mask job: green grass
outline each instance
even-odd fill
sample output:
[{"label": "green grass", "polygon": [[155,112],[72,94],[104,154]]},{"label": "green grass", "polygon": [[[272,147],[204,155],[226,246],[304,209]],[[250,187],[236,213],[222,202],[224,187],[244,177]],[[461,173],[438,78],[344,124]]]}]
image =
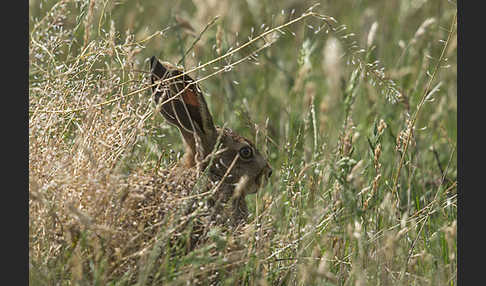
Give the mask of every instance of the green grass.
[{"label": "green grass", "polygon": [[[446,0],[400,1],[323,1],[311,10],[316,14],[302,16],[315,1],[226,1],[181,1],[90,1],[52,1],[30,1],[29,84],[29,280],[32,285],[155,285],[159,283],[181,285],[189,281],[216,279],[223,285],[457,285],[457,262],[456,228],[457,214],[457,60],[456,5]],[[116,273],[103,244],[122,214],[116,215],[116,203],[126,191],[125,181],[136,173],[151,174],[159,163],[162,168],[177,160],[183,150],[177,130],[167,124],[159,114],[155,114],[147,80],[148,58],[153,55],[190,70],[218,58],[222,59],[190,74],[197,79],[210,76],[201,83],[216,124],[228,126],[254,141],[267,156],[275,172],[268,185],[258,193],[247,197],[251,216],[243,234],[233,235],[221,229],[213,229],[206,244],[186,254],[166,256],[172,251],[163,239],[148,248],[153,257],[164,256],[161,260],[145,257],[135,266]],[[213,73],[246,57],[247,59],[218,74]],[[259,37],[267,27],[271,32],[265,38],[268,48]],[[160,235],[173,226],[167,221]],[[249,41],[250,45],[228,54]],[[260,48],[257,56],[247,57]]]}]

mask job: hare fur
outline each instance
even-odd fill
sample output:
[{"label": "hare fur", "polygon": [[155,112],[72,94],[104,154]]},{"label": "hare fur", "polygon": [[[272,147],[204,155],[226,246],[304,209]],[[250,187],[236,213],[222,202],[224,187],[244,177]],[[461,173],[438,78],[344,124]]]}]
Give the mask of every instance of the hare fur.
[{"label": "hare fur", "polygon": [[215,126],[202,92],[195,81],[179,69],[168,63],[161,63],[156,57],[152,57],[150,61],[151,73],[152,93],[162,115],[168,122],[177,127],[181,134],[185,148],[185,153],[181,161],[176,164],[166,175],[164,187],[171,193],[173,186],[179,186],[178,192],[191,193],[194,184],[205,172],[207,179],[205,191],[214,191],[214,196],[210,201],[211,207],[218,208],[219,203],[228,203],[231,199],[232,209],[231,224],[236,225],[243,222],[247,216],[247,209],[244,197],[248,194],[255,193],[266,184],[272,172],[271,168],[266,159],[257,149],[251,141],[237,134],[228,128],[222,128]]},{"label": "hare fur", "polygon": [[158,171],[156,175],[148,175],[142,171],[131,174],[127,180],[127,191],[122,200],[122,207],[116,223],[117,234],[111,238],[117,243],[108,248],[119,257],[126,257],[118,261],[123,265],[116,265],[116,272],[122,272],[148,252],[156,242],[174,244],[180,244],[183,233],[189,231],[190,240],[182,243],[183,249],[189,250],[193,249],[203,242],[205,236],[212,227],[219,226],[235,230],[246,223],[248,212],[245,196],[256,192],[267,183],[272,171],[267,160],[250,140],[238,135],[230,129],[215,126],[202,92],[195,81],[180,70],[167,63],[162,63],[153,56],[150,60],[152,91],[157,107],[164,118],[179,130],[185,149],[183,157],[170,167]]}]

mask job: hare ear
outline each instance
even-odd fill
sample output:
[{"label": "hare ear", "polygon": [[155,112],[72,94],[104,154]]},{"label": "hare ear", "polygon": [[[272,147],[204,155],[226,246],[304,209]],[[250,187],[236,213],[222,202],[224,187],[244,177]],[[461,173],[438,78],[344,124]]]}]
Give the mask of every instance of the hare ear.
[{"label": "hare ear", "polygon": [[[150,58],[151,68],[151,76],[152,90],[157,104],[162,99],[161,113],[165,119],[179,128],[186,142],[195,154],[195,140],[200,138],[205,156],[212,151],[213,146],[217,137],[216,129],[204,98],[198,86],[195,84],[193,79],[186,75],[178,76],[183,73],[168,64],[165,66],[155,57]],[[169,78],[178,77],[168,82],[157,85],[156,83]]]}]

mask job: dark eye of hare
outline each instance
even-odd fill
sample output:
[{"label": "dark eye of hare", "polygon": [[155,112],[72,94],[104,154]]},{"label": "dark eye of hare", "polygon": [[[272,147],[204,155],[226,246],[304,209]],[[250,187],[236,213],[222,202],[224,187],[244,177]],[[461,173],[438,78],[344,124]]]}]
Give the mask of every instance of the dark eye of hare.
[{"label": "dark eye of hare", "polygon": [[248,146],[243,146],[239,151],[240,156],[244,159],[249,159],[253,156],[253,152],[252,148]]}]

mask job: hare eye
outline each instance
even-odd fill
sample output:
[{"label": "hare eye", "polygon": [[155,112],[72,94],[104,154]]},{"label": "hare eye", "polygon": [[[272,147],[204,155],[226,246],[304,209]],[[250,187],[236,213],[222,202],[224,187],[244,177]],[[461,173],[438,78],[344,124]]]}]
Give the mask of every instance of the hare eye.
[{"label": "hare eye", "polygon": [[239,151],[240,156],[244,159],[250,159],[253,155],[253,150],[248,146],[243,146]]}]

